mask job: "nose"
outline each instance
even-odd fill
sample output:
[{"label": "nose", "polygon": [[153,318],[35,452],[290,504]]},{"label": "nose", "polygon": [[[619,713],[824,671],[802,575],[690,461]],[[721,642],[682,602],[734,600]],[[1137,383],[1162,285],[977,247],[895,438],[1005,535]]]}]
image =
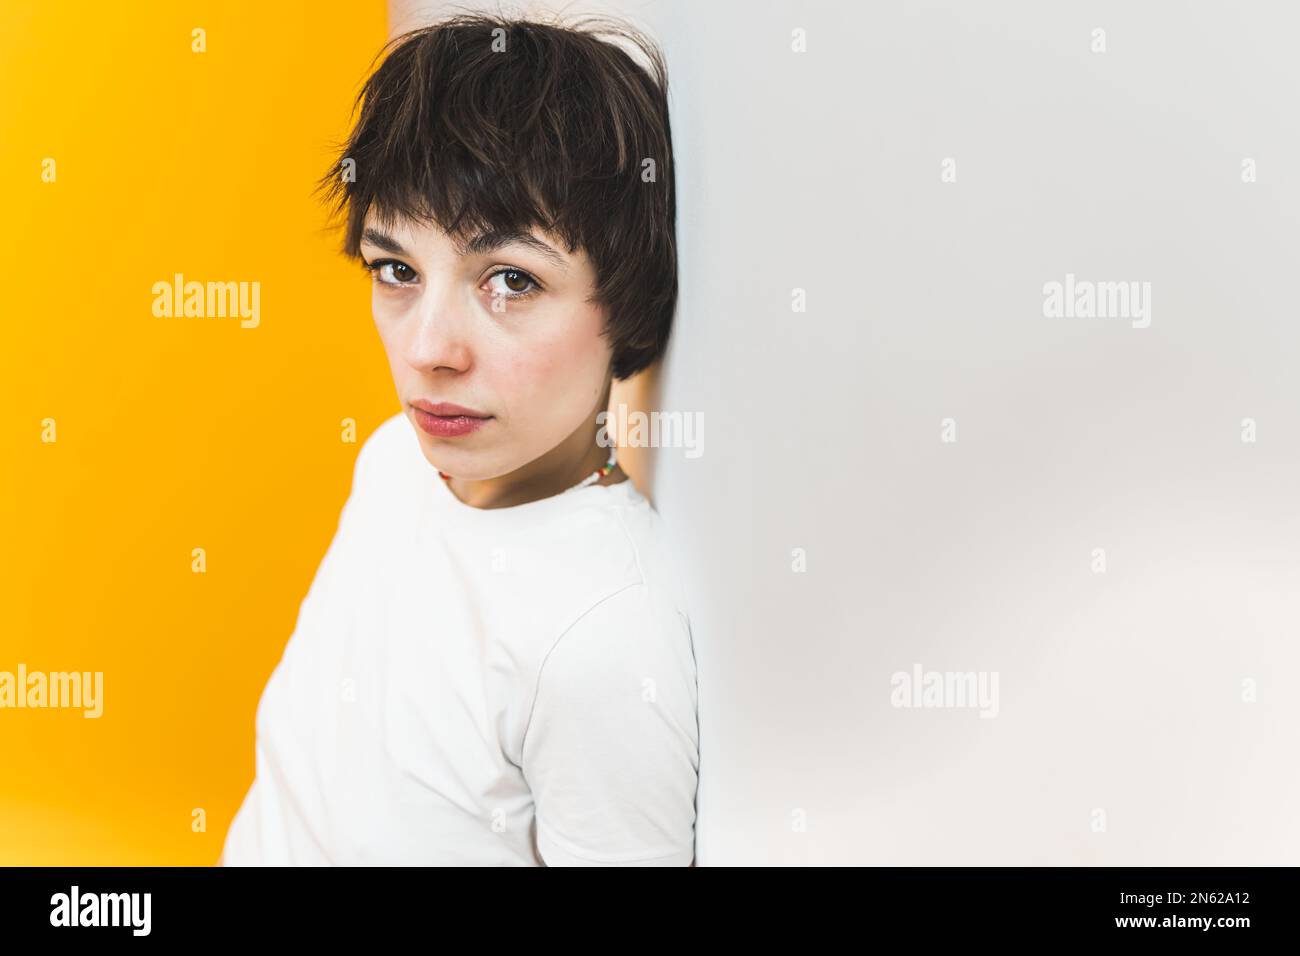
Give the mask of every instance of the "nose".
[{"label": "nose", "polygon": [[403,352],[405,361],[415,370],[426,373],[442,368],[463,371],[469,368],[472,360],[472,303],[465,298],[465,291],[451,281],[434,277],[427,280],[422,294],[412,313],[408,315],[408,334],[404,337]]}]

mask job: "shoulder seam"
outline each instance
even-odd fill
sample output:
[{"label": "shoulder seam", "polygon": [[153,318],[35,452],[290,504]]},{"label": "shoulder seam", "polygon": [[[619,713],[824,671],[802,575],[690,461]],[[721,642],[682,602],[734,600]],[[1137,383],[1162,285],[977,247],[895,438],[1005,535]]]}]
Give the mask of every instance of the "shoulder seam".
[{"label": "shoulder seam", "polygon": [[520,742],[520,763],[522,767],[527,738],[535,711],[539,693],[541,678],[549,658],[564,638],[579,623],[598,607],[620,594],[632,588],[647,585],[644,577],[640,575],[640,567],[638,561],[638,570],[639,580],[627,583],[600,598],[566,625],[547,651],[539,665],[535,679],[528,715]]},{"label": "shoulder seam", "polygon": [[[624,516],[622,507],[617,507],[615,511],[619,525],[628,543],[632,550],[636,564],[638,576],[643,583],[647,580],[642,566],[641,559],[640,547],[628,528]],[[632,481],[629,477],[626,481]]]}]

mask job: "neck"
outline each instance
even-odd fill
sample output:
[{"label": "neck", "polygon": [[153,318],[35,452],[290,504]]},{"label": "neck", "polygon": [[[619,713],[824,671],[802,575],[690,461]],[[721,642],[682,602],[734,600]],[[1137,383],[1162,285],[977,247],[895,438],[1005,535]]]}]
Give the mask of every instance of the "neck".
[{"label": "neck", "polygon": [[[487,509],[510,507],[549,497],[567,491],[607,463],[610,449],[597,443],[598,429],[594,422],[585,425],[551,451],[511,473],[490,479],[468,480],[453,477],[448,482],[451,492],[467,505]],[[626,475],[617,464],[610,473],[595,483],[603,485],[613,484],[626,479]]]}]

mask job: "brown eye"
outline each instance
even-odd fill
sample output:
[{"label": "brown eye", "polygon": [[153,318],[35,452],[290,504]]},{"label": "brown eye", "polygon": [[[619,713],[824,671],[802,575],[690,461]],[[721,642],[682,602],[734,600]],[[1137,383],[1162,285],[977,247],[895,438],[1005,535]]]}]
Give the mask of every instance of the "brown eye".
[{"label": "brown eye", "polygon": [[408,265],[394,260],[382,260],[371,264],[367,267],[374,275],[380,284],[385,285],[411,284],[417,277],[415,270]]},{"label": "brown eye", "polygon": [[540,286],[532,276],[523,270],[508,268],[497,270],[491,277],[491,280],[500,280],[500,284],[491,284],[491,290],[494,295],[504,296],[508,298],[515,298],[531,295],[540,290]]}]

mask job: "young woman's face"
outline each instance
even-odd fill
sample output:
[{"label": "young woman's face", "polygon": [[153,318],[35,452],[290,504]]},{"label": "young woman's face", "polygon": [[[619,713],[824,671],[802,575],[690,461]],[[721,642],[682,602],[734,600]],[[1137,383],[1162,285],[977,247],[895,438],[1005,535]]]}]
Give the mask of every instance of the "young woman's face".
[{"label": "young woman's face", "polygon": [[[373,314],[405,413],[415,427],[427,460],[439,469],[463,480],[482,480],[509,474],[546,454],[584,427],[592,427],[607,385],[611,353],[603,330],[604,309],[587,301],[595,286],[595,269],[581,250],[571,256],[557,239],[535,229],[527,237],[486,237],[464,248],[439,228],[408,220],[383,224],[368,214],[360,251],[373,277]],[[487,419],[438,419],[417,408],[422,404],[452,403]]]}]

